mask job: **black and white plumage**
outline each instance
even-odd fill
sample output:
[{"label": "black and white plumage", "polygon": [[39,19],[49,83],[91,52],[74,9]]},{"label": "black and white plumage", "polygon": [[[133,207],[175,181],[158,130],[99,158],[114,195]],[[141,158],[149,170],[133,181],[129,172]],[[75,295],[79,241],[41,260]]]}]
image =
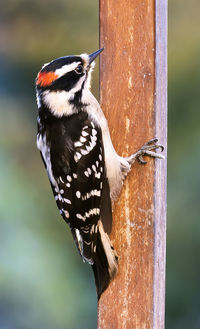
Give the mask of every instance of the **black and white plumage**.
[{"label": "black and white plumage", "polygon": [[125,177],[129,171],[134,160],[144,161],[142,157],[145,154],[156,157],[163,157],[151,150],[160,147],[155,139],[147,143],[135,154],[127,158],[120,157],[115,151],[111,140],[107,123],[99,104],[90,91],[90,78],[94,59],[103,50],[101,49],[91,55],[83,54],[79,56],[68,56],[59,58],[43,66],[36,79],[36,89],[38,109],[39,110],[37,144],[46,168],[58,208],[63,218],[69,225],[80,254],[92,267],[94,272],[98,298],[107,287],[117,272],[117,256],[108,236],[111,231],[112,221],[111,199],[115,199],[119,193]]}]

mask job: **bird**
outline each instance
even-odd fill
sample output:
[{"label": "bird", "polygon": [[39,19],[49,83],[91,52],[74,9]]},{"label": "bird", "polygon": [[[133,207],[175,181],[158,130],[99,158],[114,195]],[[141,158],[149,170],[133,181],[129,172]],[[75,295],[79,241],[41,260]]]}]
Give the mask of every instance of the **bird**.
[{"label": "bird", "polygon": [[91,76],[94,66],[94,61],[104,49],[102,48],[92,53],[59,57],[43,65],[36,78],[36,96],[38,109],[37,128],[37,146],[41,154],[58,208],[62,217],[69,226],[77,248],[82,259],[91,265],[94,273],[98,301],[118,271],[118,257],[109,237],[112,227],[112,202],[117,199],[126,177],[135,161],[145,164],[144,155],[162,159],[164,157],[155,150],[164,147],[158,143],[158,139],[154,138],[147,142],[135,153],[127,157],[121,157],[115,150],[111,140],[108,124],[100,105],[90,90]]}]

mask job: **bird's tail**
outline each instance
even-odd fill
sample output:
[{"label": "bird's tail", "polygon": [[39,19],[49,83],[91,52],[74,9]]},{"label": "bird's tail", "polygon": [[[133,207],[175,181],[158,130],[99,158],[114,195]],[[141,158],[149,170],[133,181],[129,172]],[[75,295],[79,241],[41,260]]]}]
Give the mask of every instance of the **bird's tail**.
[{"label": "bird's tail", "polygon": [[98,299],[108,286],[110,282],[115,276],[117,272],[118,266],[118,258],[109,238],[108,234],[104,232],[103,226],[101,221],[99,221],[98,226],[98,231],[96,245],[96,250],[94,262],[92,266],[95,278],[96,287]]}]

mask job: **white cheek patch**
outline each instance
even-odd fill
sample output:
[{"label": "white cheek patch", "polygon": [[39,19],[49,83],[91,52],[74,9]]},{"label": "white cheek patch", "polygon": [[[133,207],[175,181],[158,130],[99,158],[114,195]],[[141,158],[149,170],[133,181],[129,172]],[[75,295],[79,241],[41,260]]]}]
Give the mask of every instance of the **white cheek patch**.
[{"label": "white cheek patch", "polygon": [[64,115],[73,115],[71,114],[78,112],[70,102],[74,97],[74,94],[81,89],[83,83],[85,79],[85,75],[83,75],[78,81],[76,85],[71,90],[67,91],[50,91],[48,90],[43,92],[43,96],[42,99],[45,104],[55,116],[60,117]]},{"label": "white cheek patch", "polygon": [[67,64],[56,70],[55,69],[55,74],[59,77],[60,77],[66,74],[67,73],[72,71],[76,69],[77,67],[81,62],[73,62],[75,63]]},{"label": "white cheek patch", "polygon": [[69,103],[69,98],[70,100],[71,95],[69,92],[63,91],[45,91],[43,94],[43,101],[45,104],[55,116],[60,117],[64,115],[70,115],[74,113],[73,105]]}]

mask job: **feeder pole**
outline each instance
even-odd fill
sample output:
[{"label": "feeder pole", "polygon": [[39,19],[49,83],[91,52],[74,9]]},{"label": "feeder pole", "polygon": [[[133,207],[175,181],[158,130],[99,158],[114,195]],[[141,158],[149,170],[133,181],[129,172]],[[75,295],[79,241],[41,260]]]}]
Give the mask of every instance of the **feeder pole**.
[{"label": "feeder pole", "polygon": [[[164,154],[166,158],[167,125],[167,0],[120,0],[100,0],[100,47],[104,47],[100,62],[100,96],[101,104],[108,121],[113,142],[118,153],[124,157],[135,152],[146,142],[156,136],[165,147]],[[98,306],[98,329],[164,329],[165,287],[165,256],[166,234],[166,160],[147,158],[147,165],[134,164],[131,172],[127,178],[120,196],[113,208],[113,226],[111,238],[119,257],[119,270],[116,277],[101,297]]]}]

